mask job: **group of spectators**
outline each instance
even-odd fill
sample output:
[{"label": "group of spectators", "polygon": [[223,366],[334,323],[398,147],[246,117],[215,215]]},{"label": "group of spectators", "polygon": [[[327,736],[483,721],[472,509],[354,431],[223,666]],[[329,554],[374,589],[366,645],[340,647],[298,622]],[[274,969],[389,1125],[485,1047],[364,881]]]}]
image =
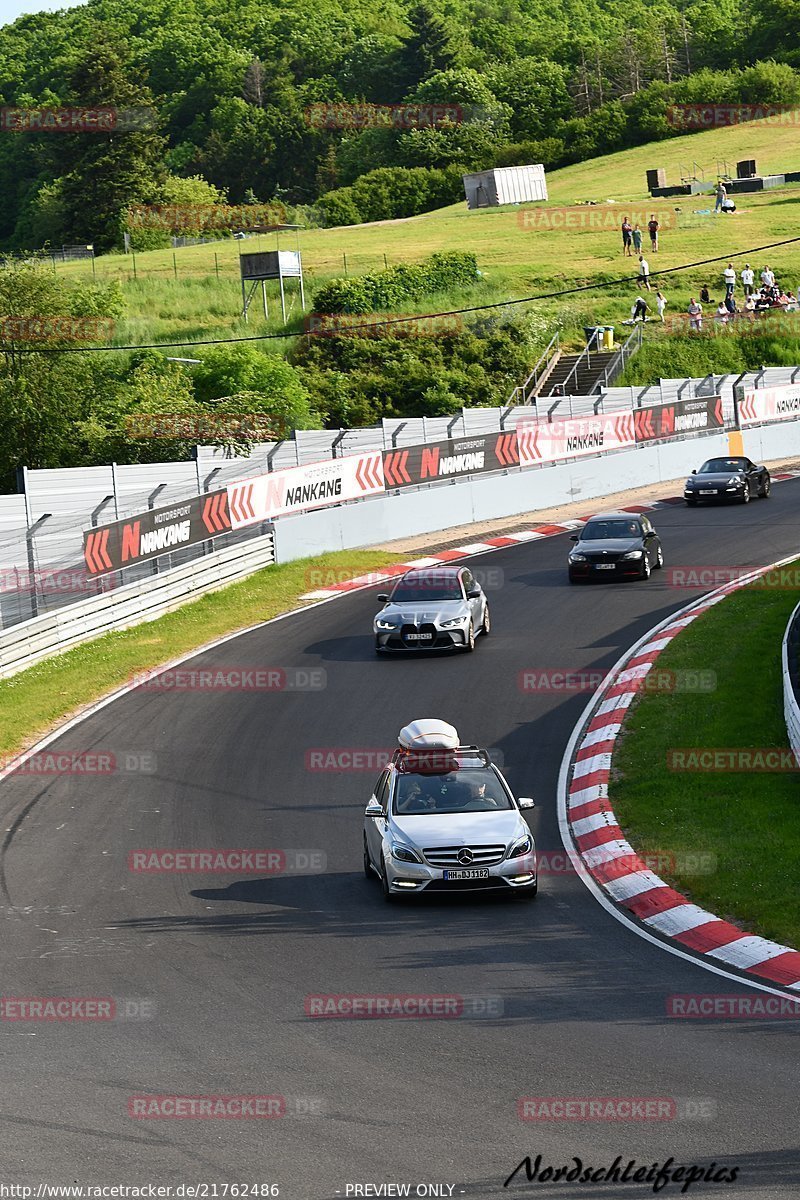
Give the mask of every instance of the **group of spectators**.
[{"label": "group of spectators", "polygon": [[[631,225],[629,218],[624,216],[621,227],[623,246],[623,255],[630,256],[635,253],[641,257],[643,234],[639,224]],[[653,212],[648,222],[647,227],[651,245],[652,253],[658,252],[658,237],[660,224]]]},{"label": "group of spectators", "polygon": [[[723,272],[725,295],[720,301],[713,315],[716,324],[727,325],[737,316],[762,314],[771,311],[796,312],[800,306],[796,295],[791,291],[785,291],[777,284],[774,272],[768,264],[760,273],[761,286],[757,290],[755,282],[755,273],[748,262],[741,271],[740,276],[745,301],[741,307],[737,305],[736,295],[737,275],[733,264],[729,263]],[[704,311],[703,304],[714,304],[707,283],[701,287],[699,300],[691,296],[688,307],[689,329],[694,332],[702,332]]]}]

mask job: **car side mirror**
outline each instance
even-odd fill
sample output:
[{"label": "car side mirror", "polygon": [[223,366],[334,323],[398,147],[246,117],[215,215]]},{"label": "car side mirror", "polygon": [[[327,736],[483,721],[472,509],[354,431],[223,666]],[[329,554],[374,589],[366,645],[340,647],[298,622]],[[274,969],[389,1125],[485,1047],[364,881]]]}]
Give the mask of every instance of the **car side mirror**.
[{"label": "car side mirror", "polygon": [[697,473],[696,469],[693,469],[691,473],[692,473],[692,475],[698,474]]},{"label": "car side mirror", "polygon": [[576,533],[574,533],[570,535],[570,541],[575,542],[579,541],[579,535]]},{"label": "car side mirror", "polygon": [[473,588],[468,590],[466,594],[468,599],[480,598],[481,594],[481,590],[478,588]]},{"label": "car side mirror", "polygon": [[389,598],[388,594],[381,593],[377,595],[377,600],[384,603],[388,602]]},{"label": "car side mirror", "polygon": [[372,798],[365,809],[365,816],[370,817],[379,817],[384,815],[383,810],[379,802]]},{"label": "car side mirror", "polygon": [[535,801],[530,797],[518,797],[518,805],[521,810],[527,810],[535,808]]}]

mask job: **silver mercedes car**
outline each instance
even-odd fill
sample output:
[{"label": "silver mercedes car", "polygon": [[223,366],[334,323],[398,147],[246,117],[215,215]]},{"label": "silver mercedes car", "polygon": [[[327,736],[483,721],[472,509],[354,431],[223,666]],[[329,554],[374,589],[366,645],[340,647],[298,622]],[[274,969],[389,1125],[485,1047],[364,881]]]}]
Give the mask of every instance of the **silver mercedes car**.
[{"label": "silver mercedes car", "polygon": [[467,567],[438,567],[411,569],[399,579],[390,595],[379,594],[377,599],[385,604],[374,620],[375,649],[379,653],[394,651],[460,649],[468,652],[474,650],[476,637],[480,633],[488,635],[492,625],[486,594]]},{"label": "silver mercedes car", "polygon": [[536,850],[533,835],[521,813],[535,806],[531,798],[516,799],[498,769],[491,763],[487,750],[461,745],[455,728],[439,720],[418,720],[403,728],[399,736],[399,747],[378,780],[365,811],[363,835],[364,872],[368,879],[379,878],[386,901],[413,894],[493,891],[533,899],[538,889]]}]

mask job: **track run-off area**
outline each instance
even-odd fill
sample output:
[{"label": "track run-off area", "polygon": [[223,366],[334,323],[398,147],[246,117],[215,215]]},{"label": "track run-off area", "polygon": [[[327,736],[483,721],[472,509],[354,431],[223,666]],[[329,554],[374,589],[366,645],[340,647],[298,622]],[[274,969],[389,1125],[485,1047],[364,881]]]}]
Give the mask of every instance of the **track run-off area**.
[{"label": "track run-off area", "polygon": [[[616,1160],[739,1169],[734,1183],[695,1182],[687,1194],[760,1200],[796,1195],[800,1177],[797,1125],[797,1019],[736,1016],[681,1020],[669,1014],[672,995],[759,997],[742,977],[720,977],[637,936],[608,914],[573,871],[559,834],[556,795],[561,760],[589,693],[524,689],[521,673],[606,671],[653,626],[709,588],[678,588],[667,569],[643,582],[570,588],[566,576],[567,534],[470,559],[490,598],[493,628],[472,655],[380,659],[375,657],[370,624],[385,583],[288,615],[191,658],[186,667],[286,671],[295,686],[274,691],[137,688],[95,711],[52,741],[47,750],[111,756],[113,772],[52,776],[22,771],[0,783],[4,836],[2,859],[2,997],[114,998],[113,1020],[0,1020],[4,1068],[1,1163],[8,1182],[277,1185],[287,1200],[382,1194],[353,1186],[426,1185],[452,1196],[652,1196],[653,1182],[619,1184],[506,1180],[527,1154],[544,1165],[604,1168]],[[387,906],[361,869],[363,809],[401,726],[424,716],[452,722],[464,741],[491,748],[516,794],[536,798],[531,822],[540,853],[551,860],[534,903],[454,897]],[[788,480],[764,503],[694,510],[671,504],[650,514],[663,542],[667,568],[754,568],[800,551],[800,480]],[[132,853],[146,849],[205,851],[235,849],[284,851],[288,869],[205,873],[132,871]],[[465,1003],[431,1018],[315,1017],[314,997],[461,996]],[[134,1106],[135,1097],[279,1097],[269,1118],[178,1119]],[[618,1119],[577,1119],[559,1104],[569,1098],[659,1101]],[[550,1098],[550,1119],[531,1120],[524,1098]],[[726,648],[709,646],[699,669],[710,669]],[[678,1181],[658,1193],[681,1195]]]}]

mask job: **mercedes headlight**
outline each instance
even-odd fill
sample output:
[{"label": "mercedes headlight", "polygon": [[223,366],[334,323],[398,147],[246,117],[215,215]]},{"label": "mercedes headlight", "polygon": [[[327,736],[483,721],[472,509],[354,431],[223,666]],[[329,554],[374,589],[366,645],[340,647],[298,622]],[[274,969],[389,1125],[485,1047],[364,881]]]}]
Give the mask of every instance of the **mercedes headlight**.
[{"label": "mercedes headlight", "polygon": [[421,864],[421,859],[417,853],[409,847],[400,844],[392,843],[391,850],[392,857],[401,862],[414,863]]},{"label": "mercedes headlight", "polygon": [[513,844],[508,854],[508,858],[511,859],[525,855],[531,852],[533,845],[532,839],[530,835],[526,835]]},{"label": "mercedes headlight", "polygon": [[444,629],[455,627],[461,625],[470,619],[470,614],[462,614],[460,616],[440,622],[440,627]]},{"label": "mercedes headlight", "polygon": [[644,552],[640,549],[628,552],[622,555],[622,560],[631,560],[640,559]]}]

